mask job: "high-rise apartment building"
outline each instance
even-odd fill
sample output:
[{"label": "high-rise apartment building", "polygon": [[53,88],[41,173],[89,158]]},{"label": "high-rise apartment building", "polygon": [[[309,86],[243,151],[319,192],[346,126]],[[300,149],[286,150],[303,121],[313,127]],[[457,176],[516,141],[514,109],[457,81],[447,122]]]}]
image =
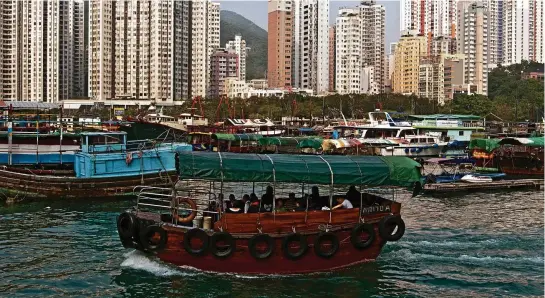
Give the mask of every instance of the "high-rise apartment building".
[{"label": "high-rise apartment building", "polygon": [[418,34],[416,31],[404,31],[395,49],[394,60],[394,67],[392,83],[392,92],[408,95],[419,95],[419,74],[420,58],[427,56],[427,40],[426,36]]},{"label": "high-rise apartment building", "polygon": [[442,106],[447,101],[452,100],[454,95],[454,88],[464,85],[463,76],[463,70],[464,68],[462,55],[439,54],[441,55],[428,56],[421,58],[419,70],[419,96],[436,102]]},{"label": "high-rise apartment building", "polygon": [[458,51],[465,56],[464,76],[465,84],[475,86],[477,94],[487,95],[489,56],[488,42],[489,38],[488,33],[488,12],[486,7],[481,3],[476,2],[469,5],[462,3],[459,4],[459,21],[457,38],[458,44]]},{"label": "high-rise apartment building", "polygon": [[384,92],[384,88],[387,78],[387,73],[385,63],[384,28],[384,21],[385,11],[383,6],[374,4],[374,1],[363,1],[358,8],[346,8],[340,10],[336,22],[336,70],[337,74],[336,83],[337,92],[342,94],[351,93],[359,93],[376,94]]},{"label": "high-rise apartment building", "polygon": [[543,63],[545,59],[543,48],[543,1],[539,0],[503,0],[502,7],[503,32],[502,51],[503,64],[507,65],[521,62],[523,60],[535,61]]},{"label": "high-rise apartment building", "polygon": [[210,82],[210,63],[212,54],[220,47],[220,31],[219,27],[220,21],[220,8],[219,3],[213,3],[208,0],[203,1],[192,1],[192,13],[191,34],[192,44],[191,57],[192,68],[191,66],[192,82],[191,86],[192,92],[192,96],[200,96],[204,97],[207,95]]},{"label": "high-rise apartment building", "polygon": [[228,78],[232,78],[237,79],[239,75],[239,55],[233,50],[219,49],[211,56],[210,81],[210,86],[208,94],[209,97],[216,98],[220,96],[225,94],[225,80]]},{"label": "high-rise apartment building", "polygon": [[335,25],[334,25],[329,28],[329,92],[334,92],[336,89],[335,85],[336,75],[336,57],[336,30]]},{"label": "high-rise apartment building", "polygon": [[292,71],[293,43],[294,33],[293,29],[294,19],[293,8],[294,6],[293,1],[273,0],[269,0],[268,5],[268,67],[267,74],[268,86],[274,88],[288,88],[293,85],[292,81],[293,69]]},{"label": "high-rise apartment building", "polygon": [[504,21],[503,16],[503,4],[504,0],[484,0],[483,3],[487,9],[488,15],[488,61],[491,67],[493,67],[498,64],[501,64],[503,60],[503,25]]},{"label": "high-rise apartment building", "polygon": [[428,39],[428,47],[431,47],[431,42],[434,38],[442,36],[447,36],[455,39],[457,28],[457,0],[401,0],[400,5],[400,31],[415,30],[420,34],[425,35]]},{"label": "high-rise apartment building", "polygon": [[85,8],[86,2],[82,0],[72,0],[68,1],[0,1],[0,10],[2,14],[0,21],[1,32],[0,41],[0,71],[3,75],[0,81],[0,99],[5,100],[37,101],[54,102],[74,97],[81,97],[86,95],[85,85],[87,65],[84,58],[86,46],[84,38],[85,32]]},{"label": "high-rise apartment building", "polygon": [[302,89],[311,89],[317,94],[322,94],[327,93],[329,86],[329,0],[297,0],[295,1],[283,1],[293,3],[293,33],[292,62],[293,86]]},{"label": "high-rise apartment building", "polygon": [[157,102],[172,102],[190,97],[190,50],[191,40],[189,34],[192,2],[168,0],[154,1],[116,1],[94,0],[90,2],[90,15],[89,96],[95,100],[130,98],[141,100],[153,100]]},{"label": "high-rise apartment building", "polygon": [[235,35],[235,37],[233,40],[229,40],[226,44],[225,49],[234,51],[238,56],[239,63],[238,72],[238,78],[241,82],[246,80],[246,44],[245,40],[243,40],[241,35]]}]

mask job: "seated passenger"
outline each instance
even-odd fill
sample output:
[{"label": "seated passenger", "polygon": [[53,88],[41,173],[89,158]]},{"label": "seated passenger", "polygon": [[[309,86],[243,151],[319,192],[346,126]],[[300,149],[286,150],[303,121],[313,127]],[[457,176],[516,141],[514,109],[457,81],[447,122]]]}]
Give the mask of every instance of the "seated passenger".
[{"label": "seated passenger", "polygon": [[335,200],[337,200],[338,205],[335,206],[331,209],[333,210],[341,208],[344,209],[352,209],[353,207],[353,206],[348,199],[342,198],[343,197],[339,197]]},{"label": "seated passenger", "polygon": [[258,213],[260,208],[260,202],[256,195],[255,194],[251,194],[250,196],[250,200],[251,202],[247,213]]},{"label": "seated passenger", "polygon": [[306,211],[306,199],[303,198],[303,199],[298,200],[296,203],[296,207],[293,211],[295,212]]},{"label": "seated passenger", "polygon": [[310,200],[310,206],[312,206],[312,209],[317,210],[322,210],[323,207],[329,207],[328,198],[326,197],[321,197],[319,193],[319,189],[317,186],[313,186],[311,191]]},{"label": "seated passenger", "polygon": [[229,213],[244,213],[244,202],[243,204],[242,200],[238,200],[233,203],[233,207],[228,208],[226,212]]},{"label": "seated passenger", "polygon": [[360,206],[361,198],[361,193],[357,190],[355,186],[351,185],[346,195],[346,198],[351,202],[353,206],[357,206],[358,207]]},{"label": "seated passenger", "polygon": [[272,207],[274,198],[274,191],[272,186],[267,186],[266,191],[266,193],[262,196],[261,200],[262,206],[263,209],[268,212],[272,211]]},{"label": "seated passenger", "polygon": [[244,209],[244,213],[248,213],[248,209],[249,209],[251,203],[250,198],[251,197],[247,194],[246,193],[243,197]]},{"label": "seated passenger", "polygon": [[276,212],[286,212],[287,210],[285,209],[283,200],[279,199],[277,200],[276,200],[275,204],[275,208]]},{"label": "seated passenger", "polygon": [[233,195],[235,194],[231,194],[229,195],[229,199],[226,203],[226,207],[227,209],[233,207],[236,200],[235,196]]}]

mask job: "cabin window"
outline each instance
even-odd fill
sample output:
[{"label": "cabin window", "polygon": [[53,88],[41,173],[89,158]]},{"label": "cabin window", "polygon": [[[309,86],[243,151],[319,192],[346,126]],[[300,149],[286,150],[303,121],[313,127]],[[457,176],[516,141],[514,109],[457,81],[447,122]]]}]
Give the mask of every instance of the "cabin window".
[{"label": "cabin window", "polygon": [[434,141],[434,139],[432,138],[428,138],[427,141],[429,143],[433,143]]},{"label": "cabin window", "polygon": [[463,136],[464,135],[464,131],[459,131],[459,136]]}]

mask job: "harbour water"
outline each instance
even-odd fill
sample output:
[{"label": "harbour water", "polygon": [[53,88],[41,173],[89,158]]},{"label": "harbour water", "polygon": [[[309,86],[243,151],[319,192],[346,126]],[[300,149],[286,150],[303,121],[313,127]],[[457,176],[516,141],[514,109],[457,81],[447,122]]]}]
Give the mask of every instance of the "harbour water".
[{"label": "harbour water", "polygon": [[393,297],[467,297],[516,296],[535,297],[544,295],[544,252],[543,191],[518,191],[498,193],[476,193],[447,198],[431,197],[417,197],[404,201],[402,214],[407,226],[405,236],[398,242],[388,243],[378,261],[337,272],[296,276],[246,276],[206,273],[187,268],[177,268],[129,249],[123,249],[118,238],[115,223],[116,215],[134,204],[130,201],[118,202],[94,201],[29,203],[0,208],[0,297],[39,296],[163,297],[167,296],[190,297],[366,297],[376,296]]}]

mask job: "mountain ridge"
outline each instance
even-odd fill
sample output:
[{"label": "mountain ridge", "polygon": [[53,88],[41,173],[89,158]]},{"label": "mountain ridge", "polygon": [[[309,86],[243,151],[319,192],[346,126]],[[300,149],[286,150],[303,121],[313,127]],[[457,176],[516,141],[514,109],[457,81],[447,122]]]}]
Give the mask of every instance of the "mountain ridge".
[{"label": "mountain ridge", "polygon": [[257,25],[239,14],[228,10],[220,10],[220,44],[223,48],[227,42],[235,37],[236,34],[240,34],[246,42],[246,46],[250,48],[247,54],[246,61],[246,76],[247,80],[262,78],[266,78],[267,64],[267,46],[268,44],[267,31]]}]

